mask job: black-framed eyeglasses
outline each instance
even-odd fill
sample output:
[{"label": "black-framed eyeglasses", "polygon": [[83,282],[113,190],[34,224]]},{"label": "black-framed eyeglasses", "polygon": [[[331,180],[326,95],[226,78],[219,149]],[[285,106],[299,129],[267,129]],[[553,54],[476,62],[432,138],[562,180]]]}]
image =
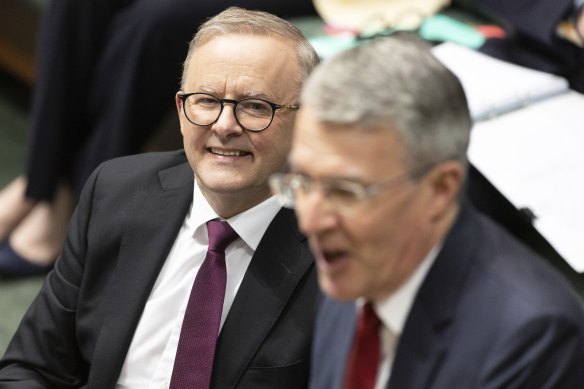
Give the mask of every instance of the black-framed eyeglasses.
[{"label": "black-framed eyeglasses", "polygon": [[246,130],[256,132],[262,131],[269,127],[273,120],[276,110],[284,108],[295,110],[299,108],[299,105],[280,105],[263,99],[255,98],[246,98],[238,100],[234,99],[220,99],[210,94],[197,92],[195,93],[179,93],[178,97],[182,100],[183,110],[186,117],[192,124],[203,126],[211,125],[217,122],[221,114],[226,103],[233,104],[233,109],[236,121],[240,126]]},{"label": "black-framed eyeglasses", "polygon": [[391,179],[377,183],[368,185],[357,181],[339,178],[326,178],[317,180],[304,174],[296,173],[276,173],[271,175],[269,180],[270,188],[283,207],[290,208],[294,208],[297,202],[316,188],[318,188],[322,191],[323,195],[333,206],[338,212],[345,213],[354,208],[356,204],[373,197],[385,191],[396,187],[406,182],[420,178],[430,170],[436,164],[429,164],[413,171]]}]

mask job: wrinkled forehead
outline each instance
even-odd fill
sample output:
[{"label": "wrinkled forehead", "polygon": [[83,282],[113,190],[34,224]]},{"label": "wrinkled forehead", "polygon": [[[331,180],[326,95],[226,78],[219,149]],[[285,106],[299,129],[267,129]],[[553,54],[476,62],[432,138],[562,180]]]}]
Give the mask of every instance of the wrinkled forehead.
[{"label": "wrinkled forehead", "polygon": [[[220,42],[223,49],[228,49],[231,47],[238,47],[243,42],[251,42],[250,46],[255,47],[249,54],[267,54],[275,59],[283,55],[288,55],[292,54],[294,64],[300,64],[297,49],[297,42],[291,38],[281,35],[269,33],[261,34],[254,32],[217,32],[217,33],[205,35],[190,51],[186,59],[184,69],[188,68],[189,63],[194,59],[198,59],[203,55],[208,55],[208,53],[202,53],[202,49],[210,44],[214,45]],[[272,48],[274,51],[266,53],[262,52],[262,48]]]},{"label": "wrinkled forehead", "polygon": [[228,34],[216,36],[199,46],[185,68],[183,83],[185,89],[197,88],[204,86],[214,89],[228,88],[235,85],[239,88],[245,88],[247,95],[268,98],[281,97],[286,93],[297,93],[300,87],[299,82],[299,75],[300,69],[294,45],[290,39],[278,36],[250,34]]}]

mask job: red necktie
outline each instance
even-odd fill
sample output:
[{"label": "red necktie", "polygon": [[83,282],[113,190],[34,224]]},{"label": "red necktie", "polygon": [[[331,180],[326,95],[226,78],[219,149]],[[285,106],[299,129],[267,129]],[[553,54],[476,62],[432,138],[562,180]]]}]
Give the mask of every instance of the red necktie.
[{"label": "red necktie", "polygon": [[217,339],[219,330],[224,299],[226,280],[225,249],[233,240],[237,238],[237,234],[227,223],[216,220],[207,222],[209,245],[205,259],[198,272],[193,285],[187,306],[182,326],[169,389],[200,389],[209,388]]},{"label": "red necktie", "polygon": [[344,382],[344,389],[373,389],[375,385],[380,357],[380,338],[379,333],[380,321],[373,309],[372,304],[368,302],[362,306],[357,325],[357,330],[348,359]]}]

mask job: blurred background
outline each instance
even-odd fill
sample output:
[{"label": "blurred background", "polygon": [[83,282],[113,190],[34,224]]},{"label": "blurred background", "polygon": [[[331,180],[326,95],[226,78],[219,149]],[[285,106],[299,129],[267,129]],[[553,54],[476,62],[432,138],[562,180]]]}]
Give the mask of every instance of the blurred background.
[{"label": "blurred background", "polygon": [[[28,111],[30,96],[30,85],[9,72],[4,67],[0,67],[0,187],[7,185],[11,180],[22,172],[24,164],[28,123]],[[14,281],[0,280],[0,353],[2,355],[21,317],[42,284],[42,277],[38,277]],[[4,12],[0,5],[0,13]],[[4,25],[0,21],[0,26]]]},{"label": "blurred background", "polygon": [[[31,90],[34,79],[34,54],[38,25],[44,0],[0,0],[0,188],[5,186],[14,178],[23,172],[25,160]],[[42,276],[15,281],[0,280],[0,355],[3,353],[19,321],[42,284]]]}]

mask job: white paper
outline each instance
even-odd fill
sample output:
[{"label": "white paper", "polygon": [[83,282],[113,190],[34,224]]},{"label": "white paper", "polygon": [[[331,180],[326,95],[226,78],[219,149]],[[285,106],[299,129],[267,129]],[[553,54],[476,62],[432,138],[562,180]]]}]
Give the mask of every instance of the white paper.
[{"label": "white paper", "polygon": [[477,123],[472,130],[469,151],[469,159],[502,194],[517,208],[528,207],[536,216],[534,226],[570,265],[578,272],[584,272],[584,95],[572,91],[566,94],[543,101],[494,119]]},{"label": "white paper", "polygon": [[475,122],[489,119],[551,97],[569,91],[568,83],[564,78],[547,73],[530,69],[502,61],[473,50],[450,42],[446,42],[433,48],[433,54],[459,78],[466,93],[472,118]]}]

